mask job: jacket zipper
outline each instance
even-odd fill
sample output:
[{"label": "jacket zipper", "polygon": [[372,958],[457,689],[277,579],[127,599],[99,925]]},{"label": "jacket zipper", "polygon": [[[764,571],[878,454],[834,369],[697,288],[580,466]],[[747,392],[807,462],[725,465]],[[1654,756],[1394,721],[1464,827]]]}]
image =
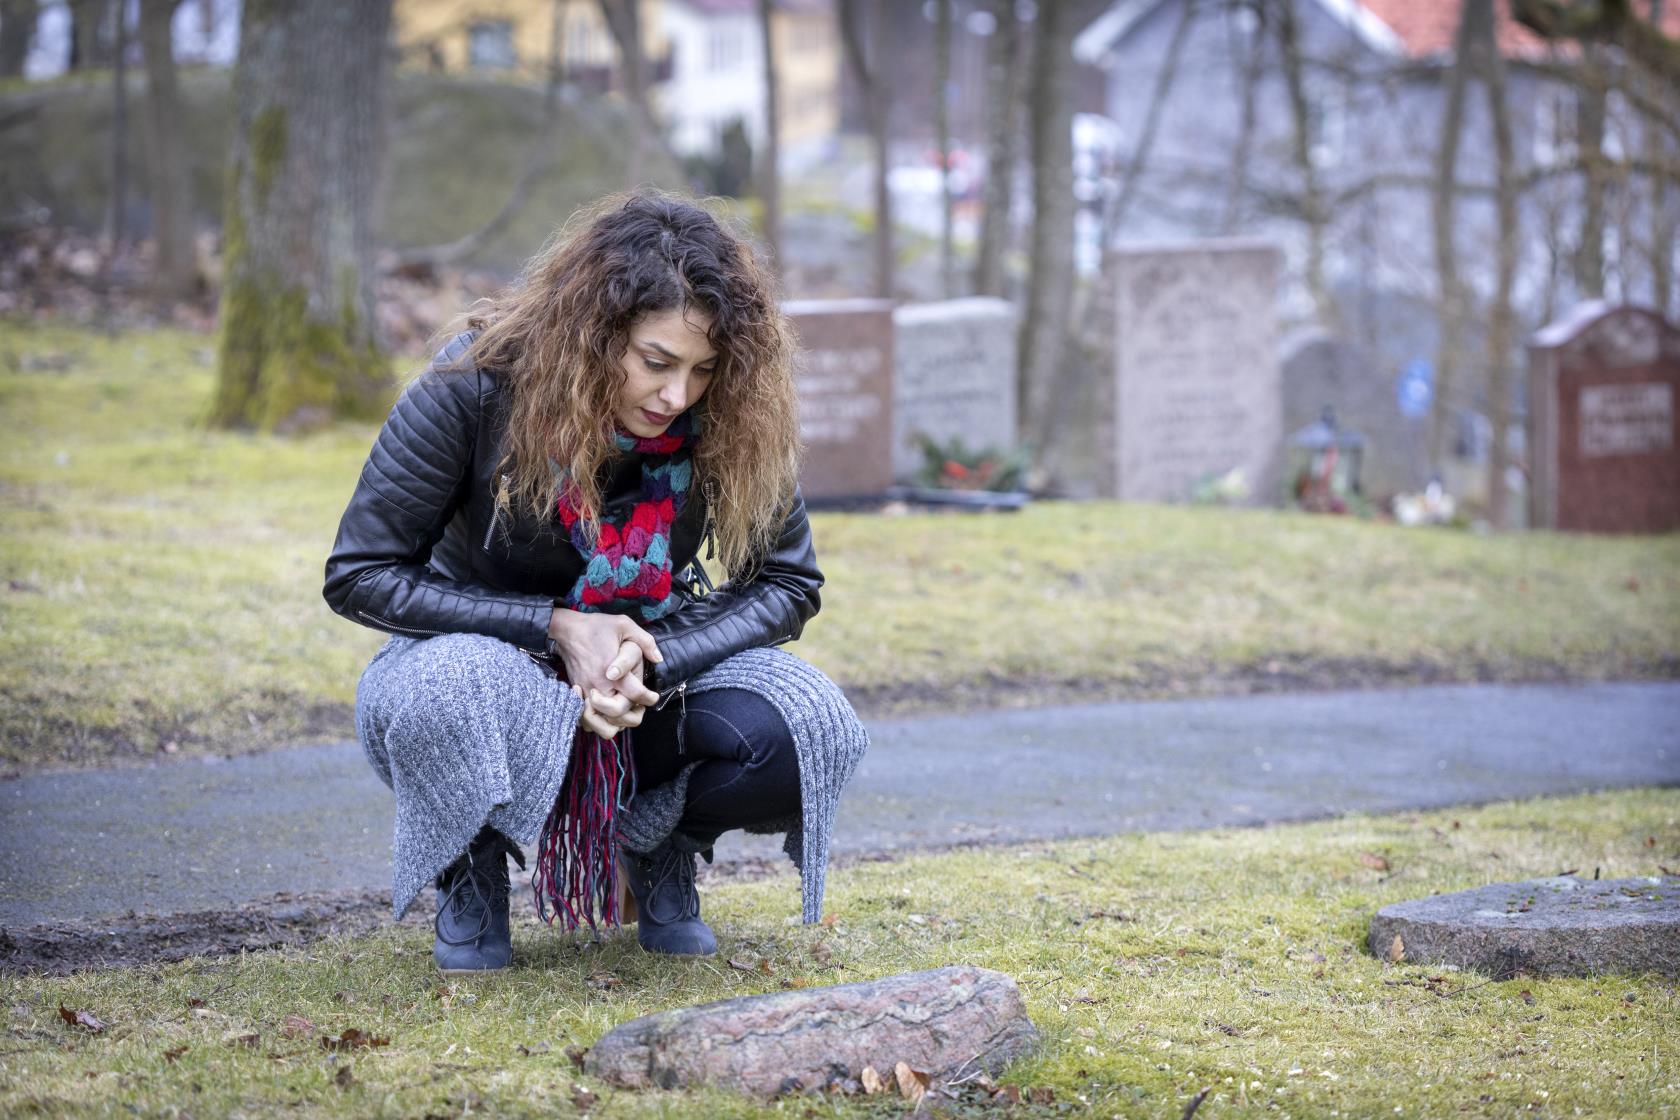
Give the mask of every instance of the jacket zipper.
[{"label": "jacket zipper", "polygon": [[441,635],[444,631],[415,628],[402,626],[377,615],[358,609],[357,615],[366,622],[386,631],[394,633],[424,637]]},{"label": "jacket zipper", "polygon": [[499,517],[502,499],[502,495],[506,492],[510,475],[503,473],[500,477],[500,486],[493,499],[492,517],[488,523],[482,546],[483,551],[488,552]]},{"label": "jacket zipper", "polygon": [[678,755],[683,754],[685,749],[683,728],[686,721],[686,694],[687,682],[683,681],[662,694],[654,706],[655,711],[663,710],[671,698],[676,697],[679,701],[680,710],[677,723],[676,742]]}]

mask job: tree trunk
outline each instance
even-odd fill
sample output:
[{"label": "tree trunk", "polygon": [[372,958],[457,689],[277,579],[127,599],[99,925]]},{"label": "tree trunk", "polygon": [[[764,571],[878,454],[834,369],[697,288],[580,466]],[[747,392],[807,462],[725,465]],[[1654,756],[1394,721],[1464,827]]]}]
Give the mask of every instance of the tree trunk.
[{"label": "tree trunk", "polygon": [[39,0],[0,0],[0,79],[21,77],[39,19]]},{"label": "tree trunk", "polygon": [[1466,295],[1458,275],[1455,240],[1456,204],[1456,178],[1471,53],[1478,4],[1465,4],[1455,37],[1454,58],[1449,74],[1431,200],[1437,277],[1439,331],[1430,435],[1430,467],[1435,474],[1441,474],[1451,419],[1450,399],[1462,354],[1462,319]]},{"label": "tree trunk", "polygon": [[1512,382],[1511,359],[1516,327],[1512,296],[1518,261],[1520,237],[1514,146],[1509,108],[1506,98],[1505,63],[1495,43],[1492,0],[1468,0],[1469,4],[1482,8],[1475,20],[1481,38],[1475,53],[1488,104],[1495,148],[1497,245],[1496,286],[1489,319],[1488,350],[1490,409],[1493,430],[1490,450],[1489,521],[1495,529],[1508,527],[1508,491],[1506,476],[1509,460],[1508,434],[1512,418]]},{"label": "tree trunk", "polygon": [[888,38],[887,15],[884,0],[869,0],[868,19],[871,45],[866,57],[862,29],[859,25],[860,7],[858,0],[840,0],[839,14],[844,52],[864,97],[874,153],[874,188],[875,210],[874,252],[875,296],[886,299],[894,299],[896,286],[890,186],[889,109],[887,92],[886,59]]},{"label": "tree trunk", "polygon": [[192,206],[181,125],[183,116],[172,49],[171,22],[180,0],[140,0],[139,31],[147,77],[145,103],[149,189],[157,254],[153,293],[164,305],[190,297],[197,277],[191,221]]},{"label": "tree trunk", "polygon": [[634,187],[641,184],[654,154],[661,152],[672,165],[680,163],[667,144],[659,121],[653,109],[643,40],[638,0],[599,0],[601,11],[620,53],[627,98],[630,103],[633,134],[627,174],[627,186]]},{"label": "tree trunk", "polygon": [[1308,232],[1307,256],[1304,279],[1321,325],[1333,330],[1336,322],[1336,310],[1327,285],[1324,264],[1324,244],[1329,215],[1312,150],[1309,103],[1305,86],[1304,65],[1295,0],[1277,0],[1276,6],[1280,52],[1293,123],[1291,153],[1300,178],[1300,210]]},{"label": "tree trunk", "polygon": [[68,0],[70,22],[68,71],[104,68],[113,62],[111,46],[111,18],[116,7],[115,0]]},{"label": "tree trunk", "polygon": [[1004,258],[1011,239],[1014,174],[1019,131],[1017,127],[1026,67],[1022,26],[1016,16],[1014,0],[994,0],[990,8],[997,22],[988,54],[987,156],[975,277],[975,294],[997,296],[1004,294]]},{"label": "tree trunk", "polygon": [[127,37],[126,4],[118,4],[113,8],[115,49],[113,53],[112,88],[112,120],[110,154],[111,186],[106,216],[107,246],[106,268],[120,252],[127,239],[127,212],[128,172],[127,165],[128,131],[126,55]]},{"label": "tree trunk", "polygon": [[1577,135],[1578,157],[1584,169],[1583,193],[1580,222],[1573,270],[1578,298],[1595,299],[1605,295],[1605,262],[1603,249],[1608,171],[1603,149],[1607,113],[1606,62],[1596,45],[1585,44],[1580,72],[1582,79],[1577,85]]},{"label": "tree trunk", "polygon": [[941,293],[948,300],[955,295],[954,219],[950,172],[951,147],[949,97],[952,23],[951,0],[935,0],[935,38],[934,94],[935,128],[940,165],[941,207],[940,269]]},{"label": "tree trunk", "polygon": [[773,35],[773,0],[759,0],[758,6],[762,43],[765,87],[764,102],[764,145],[759,174],[759,190],[763,205],[763,234],[773,270],[780,276],[782,270],[781,239],[781,189],[779,165],[780,157],[780,113],[778,84],[779,78]]},{"label": "tree trunk", "polygon": [[218,425],[293,430],[321,423],[332,415],[376,416],[385,403],[390,381],[377,338],[373,292],[372,221],[384,147],[382,114],[392,0],[368,0],[350,6],[329,0],[301,0],[287,5],[246,5],[234,78],[235,120],[223,228],[224,277],[220,311],[219,379],[211,420]]},{"label": "tree trunk", "polygon": [[1048,420],[1053,411],[1050,398],[1063,358],[1069,325],[1068,312],[1073,284],[1075,219],[1072,160],[1073,72],[1071,49],[1076,27],[1065,0],[1044,0],[1039,4],[1029,102],[1034,218],[1030,236],[1028,293],[1020,334],[1018,411],[1041,476],[1053,434]]}]

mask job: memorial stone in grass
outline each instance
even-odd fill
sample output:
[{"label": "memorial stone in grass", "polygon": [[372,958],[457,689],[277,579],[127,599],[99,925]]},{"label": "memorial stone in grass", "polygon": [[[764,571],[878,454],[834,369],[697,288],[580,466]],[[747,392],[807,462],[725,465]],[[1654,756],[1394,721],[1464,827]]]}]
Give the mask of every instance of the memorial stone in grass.
[{"label": "memorial stone in grass", "polygon": [[1256,501],[1275,499],[1283,435],[1275,318],[1279,251],[1269,243],[1250,240],[1212,240],[1181,245],[1120,248],[1113,257],[1115,311],[1111,494],[1127,500],[1174,501],[1188,497],[1198,481],[1240,468]]},{"label": "memorial stone in grass", "polygon": [[1445,963],[1507,979],[1521,972],[1537,975],[1587,975],[1612,972],[1654,972],[1680,977],[1680,876],[1595,880],[1563,875],[1544,879],[1497,883],[1474,889],[1401,902],[1382,908],[1371,921],[1369,947],[1379,958],[1393,962]]},{"label": "memorial stone in grass", "polygon": [[1680,528],[1680,328],[1649,310],[1594,301],[1540,331],[1531,340],[1529,354],[1529,436],[1532,462],[1530,516],[1533,527],[1577,531],[1659,533]]},{"label": "memorial stone in grass", "polygon": [[798,336],[795,376],[800,415],[800,431],[806,450],[801,476],[802,491],[807,498],[844,498],[880,495],[891,485],[893,414],[893,313],[889,300],[790,301],[784,305]]},{"label": "memorial stone in grass", "polygon": [[971,451],[992,448],[1007,452],[1016,446],[1017,343],[1015,314],[1007,301],[991,298],[969,298],[900,306],[894,312],[893,474],[899,481],[912,482],[925,459],[915,436],[921,433],[943,446],[958,436]]}]

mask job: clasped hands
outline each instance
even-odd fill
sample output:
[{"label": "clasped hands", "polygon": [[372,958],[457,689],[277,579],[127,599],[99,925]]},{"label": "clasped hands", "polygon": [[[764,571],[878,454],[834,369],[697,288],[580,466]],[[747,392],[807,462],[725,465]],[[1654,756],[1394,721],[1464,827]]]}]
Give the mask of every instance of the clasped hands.
[{"label": "clasped hands", "polygon": [[586,702],[580,725],[604,738],[613,739],[620,730],[640,726],[645,709],[658,701],[658,694],[643,684],[645,662],[658,662],[663,659],[653,638],[635,622],[622,615],[578,612],[564,608],[555,608],[547,632],[566,669],[573,692]]}]

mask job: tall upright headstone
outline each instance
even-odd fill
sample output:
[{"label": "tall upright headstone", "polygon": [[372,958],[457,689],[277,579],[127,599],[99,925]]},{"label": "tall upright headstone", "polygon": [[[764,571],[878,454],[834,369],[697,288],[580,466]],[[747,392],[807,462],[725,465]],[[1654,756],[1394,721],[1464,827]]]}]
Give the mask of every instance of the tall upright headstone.
[{"label": "tall upright headstone", "polygon": [[1531,522],[1535,527],[1594,532],[1665,532],[1680,529],[1680,410],[1680,328],[1649,309],[1592,301],[1533,335],[1529,348],[1529,437],[1531,452]]},{"label": "tall upright headstone", "polygon": [[783,308],[792,321],[800,342],[795,367],[801,434],[807,450],[800,481],[805,497],[814,499],[866,497],[884,493],[892,484],[893,382],[893,304],[886,300],[856,299],[823,301],[789,301]]},{"label": "tall upright headstone", "polygon": [[1016,422],[1017,355],[1015,313],[1007,301],[994,298],[968,298],[899,306],[894,312],[893,474],[901,481],[911,481],[925,459],[914,437],[918,432],[944,445],[959,437],[968,449],[1013,450],[1017,439]]},{"label": "tall upright headstone", "polygon": [[1200,480],[1240,468],[1256,501],[1269,501],[1275,496],[1282,441],[1280,368],[1276,347],[1275,305],[1280,261],[1279,249],[1264,240],[1232,239],[1116,250],[1114,261],[1114,319],[1113,469],[1108,492],[1125,500],[1170,501],[1185,499]]}]

